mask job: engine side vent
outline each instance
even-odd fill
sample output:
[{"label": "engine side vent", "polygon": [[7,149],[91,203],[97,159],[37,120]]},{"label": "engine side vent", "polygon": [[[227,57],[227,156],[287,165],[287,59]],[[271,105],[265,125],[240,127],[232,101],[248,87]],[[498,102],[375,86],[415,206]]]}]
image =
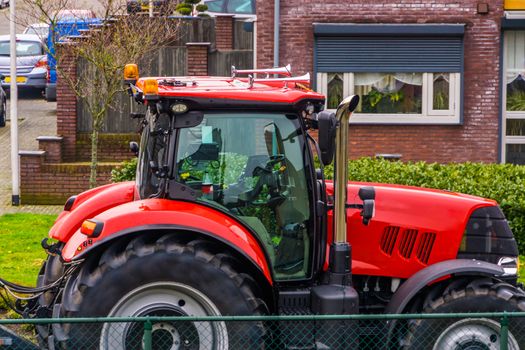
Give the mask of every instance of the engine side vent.
[{"label": "engine side vent", "polygon": [[436,238],[436,234],[431,232],[424,232],[419,242],[419,244],[416,253],[418,259],[423,263],[427,264]]},{"label": "engine side vent", "polygon": [[401,256],[407,259],[411,257],[416,240],[418,235],[418,231],[413,229],[407,229],[403,231],[403,232],[399,246],[399,252]]},{"label": "engine side vent", "polygon": [[384,230],[384,231],[381,238],[380,243],[381,250],[385,253],[389,255],[392,255],[393,250],[395,246],[398,236],[400,228],[395,226],[387,226]]}]

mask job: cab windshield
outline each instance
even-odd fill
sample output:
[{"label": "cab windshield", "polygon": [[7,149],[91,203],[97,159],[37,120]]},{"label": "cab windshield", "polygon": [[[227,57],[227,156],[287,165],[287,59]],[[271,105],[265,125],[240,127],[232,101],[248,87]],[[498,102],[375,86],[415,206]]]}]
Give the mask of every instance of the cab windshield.
[{"label": "cab windshield", "polygon": [[[304,168],[306,147],[297,116],[277,113],[207,113],[198,127],[179,129],[175,161],[175,180],[194,189],[197,194],[197,201],[226,211],[251,228],[265,247],[272,264],[276,277],[281,280],[302,279],[309,275],[312,219],[308,186]],[[159,159],[164,158],[164,153],[158,154],[163,142],[151,142],[150,154]]]}]

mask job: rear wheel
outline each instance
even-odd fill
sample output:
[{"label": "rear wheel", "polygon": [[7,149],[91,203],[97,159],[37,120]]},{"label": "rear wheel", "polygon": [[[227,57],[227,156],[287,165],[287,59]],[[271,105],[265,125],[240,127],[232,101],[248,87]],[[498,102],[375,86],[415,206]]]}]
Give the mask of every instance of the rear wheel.
[{"label": "rear wheel", "polygon": [[[409,325],[409,331],[403,342],[404,348],[412,350],[427,349],[438,350],[442,349],[457,350],[485,350],[499,349],[501,341],[500,336],[500,319],[482,318],[474,318],[460,319],[456,318],[442,319],[430,319],[413,321]],[[459,313],[482,312],[525,312],[525,293],[512,285],[490,279],[479,279],[472,281],[468,281],[463,284],[457,282],[453,283],[443,291],[442,295],[433,300],[425,301],[423,313]],[[520,350],[519,344],[525,344],[525,318],[511,318],[509,322],[508,350]]]},{"label": "rear wheel", "polygon": [[[64,317],[80,317],[113,316],[117,317],[174,316],[260,315],[266,313],[266,305],[257,295],[257,285],[252,278],[238,270],[240,264],[231,255],[220,252],[214,244],[201,240],[182,242],[174,235],[167,235],[150,242],[142,238],[137,238],[125,246],[117,244],[109,248],[96,263],[92,261],[84,266],[77,276],[69,281],[64,292],[62,308]],[[257,348],[261,346],[263,327],[256,323],[249,324],[216,322],[153,322],[153,349],[204,349]],[[89,330],[79,325],[70,325],[65,329],[68,334],[67,348],[84,349],[142,349],[143,325],[138,323],[113,323],[101,327],[91,326]]]}]

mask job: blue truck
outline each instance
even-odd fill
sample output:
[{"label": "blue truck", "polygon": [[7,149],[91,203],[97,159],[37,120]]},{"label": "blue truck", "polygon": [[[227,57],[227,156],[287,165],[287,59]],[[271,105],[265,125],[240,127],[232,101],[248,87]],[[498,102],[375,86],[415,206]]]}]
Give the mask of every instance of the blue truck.
[{"label": "blue truck", "polygon": [[57,76],[56,65],[55,44],[66,39],[67,37],[80,35],[82,30],[87,30],[92,25],[96,25],[101,24],[101,19],[96,18],[68,17],[59,20],[54,25],[50,25],[49,35],[47,39],[48,51],[48,74],[45,92],[45,97],[48,102],[56,101],[56,88]]}]

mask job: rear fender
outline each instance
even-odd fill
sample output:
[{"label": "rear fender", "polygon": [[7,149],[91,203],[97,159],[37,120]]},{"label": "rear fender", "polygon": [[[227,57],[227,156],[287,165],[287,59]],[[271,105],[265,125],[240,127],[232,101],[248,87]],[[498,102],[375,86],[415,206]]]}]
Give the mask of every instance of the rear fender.
[{"label": "rear fender", "polygon": [[253,263],[269,283],[273,285],[273,278],[268,258],[258,238],[244,226],[231,217],[215,209],[197,203],[160,199],[147,199],[123,204],[112,208],[98,215],[92,219],[103,223],[102,232],[96,237],[88,237],[77,230],[69,240],[62,251],[62,256],[65,261],[70,261],[84,258],[91,252],[108,242],[123,236],[139,234],[151,234],[158,231],[175,230],[184,234],[199,234],[215,239],[224,243]]},{"label": "rear fender", "polygon": [[386,308],[385,312],[391,314],[399,314],[404,312],[405,308],[414,297],[418,293],[427,286],[447,276],[452,275],[485,276],[500,276],[504,274],[504,270],[501,266],[483,261],[463,259],[454,259],[437,263],[421,270],[415,274],[403,283],[394,294]]},{"label": "rear fender", "polygon": [[134,197],[135,182],[122,182],[124,183],[111,184],[95,188],[82,193],[76,196],[70,210],[62,212],[49,232],[49,237],[66,243],[80,227],[83,221],[116,206],[132,201]]}]

